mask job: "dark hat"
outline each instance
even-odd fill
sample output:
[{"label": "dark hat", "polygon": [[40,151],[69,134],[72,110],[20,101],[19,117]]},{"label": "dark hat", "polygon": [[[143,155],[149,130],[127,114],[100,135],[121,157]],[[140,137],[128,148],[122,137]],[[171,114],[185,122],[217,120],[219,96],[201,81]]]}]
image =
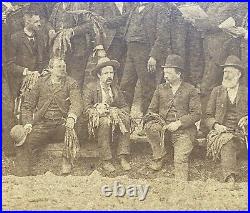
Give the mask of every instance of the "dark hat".
[{"label": "dark hat", "polygon": [[92,74],[97,74],[98,71],[103,68],[107,66],[111,66],[116,69],[120,67],[120,63],[119,62],[115,60],[111,60],[107,57],[102,57],[104,58],[99,59],[97,64],[95,68],[92,70]]},{"label": "dark hat", "polygon": [[244,67],[241,61],[237,56],[231,55],[229,56],[228,56],[226,60],[224,65],[221,65],[221,67],[234,67],[240,70],[241,71],[245,70],[244,69]]},{"label": "dark hat", "polygon": [[184,62],[182,57],[178,55],[172,54],[173,55],[169,55],[166,60],[165,65],[161,66],[164,68],[164,67],[171,68],[178,68],[182,70],[183,72],[184,68]]},{"label": "dark hat", "polygon": [[22,125],[15,125],[11,130],[10,134],[12,139],[13,139],[16,146],[19,146],[23,145],[26,139],[27,135],[27,133],[25,129]]}]

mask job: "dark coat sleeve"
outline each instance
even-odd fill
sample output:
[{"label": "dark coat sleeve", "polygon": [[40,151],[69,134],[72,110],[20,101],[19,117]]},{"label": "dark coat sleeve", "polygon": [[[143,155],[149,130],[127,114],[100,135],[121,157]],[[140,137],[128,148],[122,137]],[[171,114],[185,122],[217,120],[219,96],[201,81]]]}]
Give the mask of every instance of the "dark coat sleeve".
[{"label": "dark coat sleeve", "polygon": [[94,85],[91,83],[88,84],[83,87],[82,95],[83,97],[83,112],[84,114],[88,111],[87,110],[94,106],[94,88],[93,90]]},{"label": "dark coat sleeve", "polygon": [[211,130],[216,122],[219,122],[217,121],[216,121],[215,117],[216,109],[216,102],[218,95],[218,91],[219,93],[218,87],[217,87],[213,89],[209,98],[209,100],[207,104],[206,113],[206,123],[207,127]]},{"label": "dark coat sleeve", "polygon": [[40,81],[38,81],[35,85],[30,92],[28,92],[24,99],[23,103],[22,104],[21,110],[22,114],[22,120],[24,125],[27,124],[33,124],[33,114],[35,110],[39,99],[40,89]]},{"label": "dark coat sleeve", "polygon": [[179,118],[179,119],[181,122],[183,128],[185,128],[195,124],[196,122],[200,120],[201,116],[201,106],[200,97],[197,90],[193,87],[189,90],[191,90],[189,94],[189,113]]},{"label": "dark coat sleeve", "polygon": [[78,85],[76,81],[75,80],[71,80],[69,84],[69,94],[70,102],[70,106],[68,114],[72,113],[76,115],[78,118],[81,115],[82,111],[82,99],[80,90]]},{"label": "dark coat sleeve", "polygon": [[160,88],[158,87],[162,87],[160,86],[162,85],[158,86],[154,93],[154,94],[151,101],[150,105],[148,109],[148,113],[157,113],[158,115],[159,111],[159,103],[160,105],[159,98],[159,90]]}]

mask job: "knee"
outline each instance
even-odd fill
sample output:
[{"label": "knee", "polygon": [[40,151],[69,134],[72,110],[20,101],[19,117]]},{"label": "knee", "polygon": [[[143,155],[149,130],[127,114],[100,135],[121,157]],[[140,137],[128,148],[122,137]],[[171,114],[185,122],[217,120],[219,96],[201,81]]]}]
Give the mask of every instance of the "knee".
[{"label": "knee", "polygon": [[145,125],[145,129],[146,133],[154,133],[158,132],[162,130],[162,126],[159,124],[151,122],[149,122]]}]

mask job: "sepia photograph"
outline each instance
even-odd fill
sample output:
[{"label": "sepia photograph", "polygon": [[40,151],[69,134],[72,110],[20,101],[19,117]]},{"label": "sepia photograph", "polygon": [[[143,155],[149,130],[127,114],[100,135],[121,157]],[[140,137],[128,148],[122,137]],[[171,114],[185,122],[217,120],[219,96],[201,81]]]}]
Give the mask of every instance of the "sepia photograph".
[{"label": "sepia photograph", "polygon": [[160,210],[170,211],[197,210],[203,211],[220,210],[248,210],[248,2],[2,2],[2,210]]}]

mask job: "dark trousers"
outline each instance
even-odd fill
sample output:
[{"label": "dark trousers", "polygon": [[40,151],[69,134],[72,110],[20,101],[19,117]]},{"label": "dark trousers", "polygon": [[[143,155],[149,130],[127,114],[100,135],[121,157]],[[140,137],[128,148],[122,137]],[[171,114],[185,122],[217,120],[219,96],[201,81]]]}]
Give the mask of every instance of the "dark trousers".
[{"label": "dark trousers", "polygon": [[[117,156],[130,154],[130,134],[129,132],[124,134],[121,133],[119,129],[116,129],[113,135],[114,139],[112,141],[112,130],[110,124],[110,120],[106,117],[101,117],[100,120],[99,127],[97,130],[97,140],[98,142],[100,159],[103,160],[111,160],[112,158],[112,147],[116,147],[116,152]],[[125,124],[126,127],[129,127],[129,120],[127,120]],[[115,146],[114,146],[110,143],[116,143]]]},{"label": "dark trousers", "polygon": [[116,60],[120,63],[120,67],[116,70],[116,75],[118,83],[119,84],[120,84],[122,77],[124,69],[126,57],[127,50],[127,46],[125,40],[118,38],[115,37],[112,42],[109,48],[108,49],[107,54],[110,59]]},{"label": "dark trousers", "polygon": [[131,42],[133,43],[128,43],[127,50],[127,56],[125,65],[124,72],[121,82],[121,89],[124,93],[127,102],[131,110],[133,101],[136,84],[138,79],[140,80],[141,84],[141,96],[142,102],[141,109],[143,114],[145,114],[151,101],[154,91],[155,91],[156,81],[155,73],[149,73],[147,70],[147,64],[149,59],[150,49],[149,45],[141,43],[135,42]]},{"label": "dark trousers", "polygon": [[236,166],[237,160],[237,145],[238,141],[236,139],[232,139],[224,145],[222,146],[221,151],[221,165],[223,173],[223,177],[225,181],[227,177],[232,174],[237,174]]},{"label": "dark trousers", "polygon": [[192,144],[193,139],[192,135],[187,131],[189,130],[178,130],[172,133],[171,133],[167,131],[165,132],[164,141],[162,139],[161,134],[162,126],[158,123],[156,123],[152,121],[151,124],[147,124],[146,129],[146,133],[153,152],[153,159],[155,160],[160,159],[165,156],[166,152],[165,147],[165,142],[171,142],[174,148],[174,158],[175,174],[175,178],[178,179],[183,180],[187,180],[188,178],[188,166],[189,156],[193,148],[193,142]]},{"label": "dark trousers", "polygon": [[84,81],[85,76],[85,72],[88,60],[90,53],[86,51],[84,55],[85,56],[80,56],[68,55],[66,58],[66,67],[67,71],[72,78],[76,80],[78,84],[80,89],[82,88]]},{"label": "dark trousers", "polygon": [[17,169],[16,171],[16,175],[19,176],[26,176],[31,174],[31,170],[33,165],[38,159],[38,157],[43,147],[50,143],[60,142],[64,142],[65,128],[62,124],[62,120],[58,121],[48,120],[50,121],[43,121],[33,126],[32,132],[27,136],[25,143],[21,146],[16,148],[16,162],[15,164]]}]

